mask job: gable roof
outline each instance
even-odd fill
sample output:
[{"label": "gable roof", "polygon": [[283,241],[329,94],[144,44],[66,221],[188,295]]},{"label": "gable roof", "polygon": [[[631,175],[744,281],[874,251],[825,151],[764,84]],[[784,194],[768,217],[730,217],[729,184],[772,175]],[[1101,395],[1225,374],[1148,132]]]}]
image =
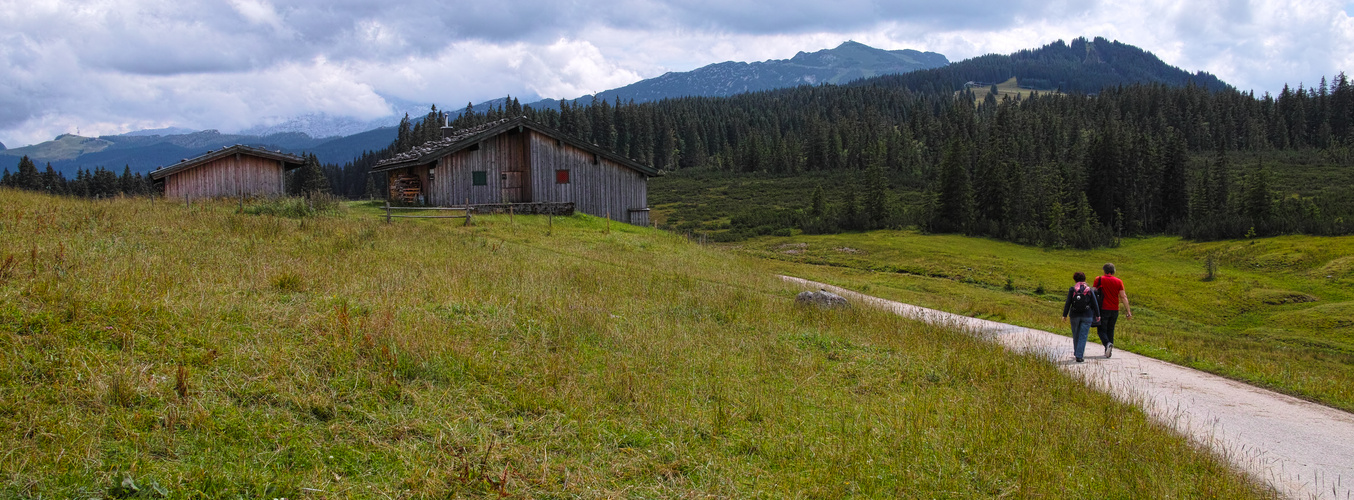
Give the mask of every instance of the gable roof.
[{"label": "gable roof", "polygon": [[249,155],[283,162],[284,171],[299,167],[305,163],[304,158],[295,155],[237,144],[220,150],[210,151],[195,158],[182,160],[177,164],[161,167],[149,173],[152,180],[159,180],[173,174],[201,166],[216,160],[236,154]]},{"label": "gable roof", "polygon": [[601,146],[584,141],[542,124],[522,116],[502,119],[477,126],[458,130],[448,137],[427,142],[408,151],[377,163],[370,171],[374,173],[428,163],[471,146],[489,138],[519,127],[533,130],[607,159],[648,176],[658,175],[657,169],[617,154]]}]

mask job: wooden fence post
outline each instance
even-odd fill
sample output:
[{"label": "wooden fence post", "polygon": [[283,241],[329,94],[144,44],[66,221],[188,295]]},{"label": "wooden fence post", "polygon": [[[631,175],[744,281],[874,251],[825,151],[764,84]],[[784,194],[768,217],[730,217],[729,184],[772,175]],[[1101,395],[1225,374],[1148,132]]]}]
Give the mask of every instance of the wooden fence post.
[{"label": "wooden fence post", "polygon": [[608,209],[606,216],[607,219],[606,224],[606,233],[610,235],[611,229],[611,222],[610,213]]},{"label": "wooden fence post", "polygon": [[386,220],[387,224],[391,224],[391,209],[389,201],[387,200],[385,204]]},{"label": "wooden fence post", "polygon": [[471,206],[467,197],[465,203],[465,221],[464,225],[467,226],[471,224]]},{"label": "wooden fence post", "polygon": [[508,204],[510,219],[510,225],[515,224],[514,221],[514,211],[513,206],[512,204]]},{"label": "wooden fence post", "polygon": [[553,234],[553,211],[550,211],[548,217],[548,231],[547,235],[549,236]]}]

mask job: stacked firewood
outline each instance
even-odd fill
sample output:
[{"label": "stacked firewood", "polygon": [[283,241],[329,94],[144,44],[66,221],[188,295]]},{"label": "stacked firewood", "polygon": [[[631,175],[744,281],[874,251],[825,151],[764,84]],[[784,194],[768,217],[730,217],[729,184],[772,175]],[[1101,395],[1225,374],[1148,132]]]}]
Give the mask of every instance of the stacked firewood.
[{"label": "stacked firewood", "polygon": [[415,202],[421,193],[421,182],[418,176],[410,174],[400,174],[392,179],[390,186],[390,195],[391,199],[409,203]]}]

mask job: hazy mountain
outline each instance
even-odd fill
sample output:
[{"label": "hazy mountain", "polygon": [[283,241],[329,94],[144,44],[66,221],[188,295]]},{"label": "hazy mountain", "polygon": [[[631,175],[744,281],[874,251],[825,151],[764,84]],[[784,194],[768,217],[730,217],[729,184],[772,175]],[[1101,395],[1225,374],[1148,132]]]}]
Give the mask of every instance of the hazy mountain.
[{"label": "hazy mountain", "polygon": [[0,143],[0,151],[2,151],[6,149],[6,148],[3,143]]},{"label": "hazy mountain", "polygon": [[238,144],[242,144],[293,153],[313,152],[325,163],[342,163],[362,154],[365,150],[379,150],[388,146],[396,136],[394,127],[385,127],[341,138],[314,138],[305,133],[289,132],[258,136],[238,134],[223,134],[215,130],[169,135],[138,135],[126,134],[94,138],[65,134],[53,140],[27,147],[0,151],[0,165],[18,161],[18,157],[26,155],[39,164],[48,163],[69,177],[81,168],[91,170],[97,167],[121,171],[124,166],[130,167],[133,172],[144,172],[188,158],[199,156],[208,150]]},{"label": "hazy mountain", "polygon": [[135,137],[140,136],[153,136],[158,135],[162,136],[190,134],[196,132],[196,130],[179,127],[165,127],[167,128],[153,129],[148,129],[119,134],[121,136]]},{"label": "hazy mountain", "polygon": [[[911,50],[882,50],[849,40],[834,48],[808,53],[802,51],[789,59],[747,63],[730,61],[708,65],[688,72],[671,72],[622,87],[598,93],[595,97],[600,100],[628,102],[640,103],[678,97],[699,96],[721,96],[802,85],[839,84],[863,78],[942,67],[950,62],[940,53]],[[527,104],[536,109],[558,107],[559,101],[553,98]],[[581,103],[589,103],[594,96],[588,95],[575,99]],[[502,100],[494,100],[482,104],[493,104]]]},{"label": "hazy mountain", "polygon": [[361,119],[324,113],[314,113],[284,118],[271,125],[259,125],[239,131],[238,134],[264,137],[282,133],[295,132],[304,133],[313,138],[333,138],[349,136],[380,128],[397,126],[402,118],[407,114],[412,118],[426,115],[431,107],[431,103],[419,103],[391,96],[382,96],[391,106],[392,114],[376,119]]},{"label": "hazy mountain", "polygon": [[110,147],[113,143],[103,139],[78,136],[73,134],[63,134],[50,141],[28,146],[0,151],[0,155],[5,155],[17,157],[27,156],[36,162],[66,160],[73,159],[86,154],[95,153]]},{"label": "hazy mountain", "polygon": [[638,103],[673,97],[696,96],[719,96],[802,85],[839,84],[862,78],[941,67],[948,64],[946,57],[937,53],[912,50],[882,50],[855,42],[848,41],[833,49],[826,49],[811,53],[800,52],[790,59],[749,63],[737,62],[726,62],[705,66],[689,72],[672,72],[650,79],[597,94],[599,99],[612,100],[619,97],[622,102],[633,100]]}]

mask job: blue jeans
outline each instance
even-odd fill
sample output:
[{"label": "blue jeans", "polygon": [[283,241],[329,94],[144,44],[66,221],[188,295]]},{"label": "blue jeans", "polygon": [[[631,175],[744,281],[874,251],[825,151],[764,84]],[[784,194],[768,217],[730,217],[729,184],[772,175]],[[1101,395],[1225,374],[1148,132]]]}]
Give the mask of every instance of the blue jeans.
[{"label": "blue jeans", "polygon": [[1069,316],[1073,336],[1074,346],[1074,356],[1078,359],[1083,359],[1085,348],[1089,334],[1090,328],[1094,318],[1090,316]]}]

